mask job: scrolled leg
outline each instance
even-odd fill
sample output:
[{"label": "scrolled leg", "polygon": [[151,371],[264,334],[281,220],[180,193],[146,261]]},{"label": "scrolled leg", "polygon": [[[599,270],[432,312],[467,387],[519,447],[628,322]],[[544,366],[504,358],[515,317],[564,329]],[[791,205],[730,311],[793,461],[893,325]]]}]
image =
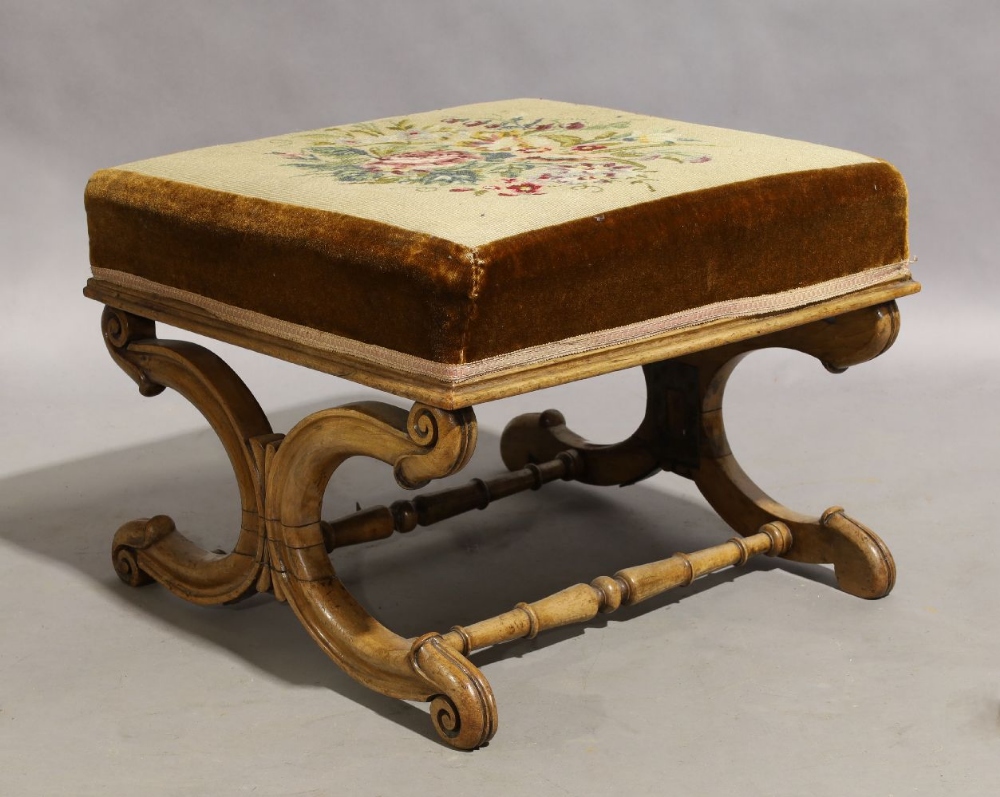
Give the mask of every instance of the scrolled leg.
[{"label": "scrolled leg", "polygon": [[166,515],[127,523],[116,533],[111,552],[116,571],[127,584],[138,586],[156,580],[183,598],[202,604],[226,603],[254,593],[263,567],[265,550],[261,521],[262,497],[259,487],[259,441],[274,438],[268,420],[247,387],[221,359],[197,344],[157,339],[154,322],[108,306],[101,317],[104,337],[114,361],[136,382],[143,396],[155,396],[169,386],[185,397],[202,413],[219,436],[233,466],[241,497],[241,524],[235,547],[228,555],[205,551],[182,535]]},{"label": "scrolled leg", "polygon": [[554,409],[518,416],[507,425],[501,437],[501,454],[507,469],[516,470],[528,464],[550,461],[563,452],[573,452],[581,464],[573,478],[586,484],[607,486],[630,484],[653,475],[676,460],[688,464],[697,464],[697,441],[684,439],[685,428],[676,428],[673,420],[678,413],[694,418],[697,412],[695,374],[678,371],[666,373],[654,364],[643,368],[647,386],[647,404],[644,418],[634,433],[623,441],[613,444],[597,444],[589,442],[568,428],[562,413]]},{"label": "scrolled leg", "polygon": [[892,345],[899,331],[899,315],[894,301],[835,317],[643,367],[647,386],[647,411],[635,434],[614,445],[594,445],[568,429],[562,414],[554,410],[517,417],[504,430],[501,444],[504,463],[511,470],[555,458],[560,452],[573,451],[582,463],[572,478],[594,485],[628,484],[664,469],[693,479],[713,508],[738,532],[748,536],[775,520],[788,526],[796,541],[784,558],[809,563],[833,563],[841,590],[865,598],[881,598],[893,588],[896,568],[887,546],[876,534],[835,507],[818,518],[795,513],[768,496],[747,476],[731,452],[722,417],[722,402],[727,380],[741,359],[754,350],[777,347],[796,349],[816,357],[831,372],[838,373],[881,354]]},{"label": "scrolled leg", "polygon": [[764,523],[778,521],[785,523],[792,531],[794,544],[783,558],[804,563],[833,564],[839,588],[855,596],[871,599],[883,597],[890,592],[895,582],[896,570],[893,558],[884,542],[871,529],[847,516],[839,506],[828,510],[818,518],[795,512],[771,498],[748,477],[730,453],[719,457],[707,457],[693,476],[695,483],[708,502],[733,529],[742,534],[749,534]]},{"label": "scrolled leg", "polygon": [[337,467],[350,456],[371,456],[391,465],[398,484],[413,489],[463,468],[475,448],[477,427],[472,409],[449,412],[416,403],[410,412],[378,402],[361,403],[314,413],[285,436],[273,434],[267,419],[249,390],[217,356],[195,344],[157,339],[154,322],[108,307],[102,320],[105,339],[113,359],[138,384],[141,394],[153,397],[169,386],[183,395],[202,412],[221,439],[237,477],[242,503],[242,525],[236,545],[231,553],[205,551],[183,536],[165,514],[131,521],[117,530],[111,552],[118,577],[133,587],[157,581],[184,598],[199,603],[229,602],[261,590],[272,590],[277,598],[288,602],[315,640],[348,674],[377,691],[399,698],[431,701],[433,725],[444,740],[459,749],[472,749],[486,743],[496,730],[496,706],[488,682],[464,655],[441,644],[439,635],[428,635],[415,641],[398,636],[374,620],[341,584],[327,555],[320,515],[323,491]]},{"label": "scrolled leg", "polygon": [[476,440],[476,421],[471,409],[450,412],[416,404],[409,413],[375,401],[324,410],[306,418],[271,448],[267,475],[268,543],[275,589],[290,605],[310,634],[325,652],[356,680],[386,695],[405,699],[431,701],[434,726],[445,741],[459,749],[472,749],[486,743],[496,730],[496,711],[491,689],[481,672],[462,655],[441,645],[436,634],[407,641],[379,623],[352,597],[339,580],[328,555],[321,513],[322,495],[335,470],[351,456],[368,456],[390,464],[399,483],[409,489],[459,470],[471,456]]},{"label": "scrolled leg", "polygon": [[895,563],[886,545],[873,531],[849,517],[839,506],[829,509],[818,518],[794,512],[770,497],[749,478],[732,454],[723,422],[723,399],[727,381],[740,360],[752,350],[768,347],[792,348],[816,357],[833,373],[878,356],[890,346],[898,334],[899,320],[894,302],[773,334],[759,339],[701,353],[684,360],[699,369],[702,400],[700,427],[702,457],[698,468],[690,473],[700,491],[722,518],[741,534],[750,534],[766,522],[781,521],[790,527],[795,542],[784,558],[800,562],[833,564],[839,588],[850,594],[871,599],[887,596],[895,582]]}]

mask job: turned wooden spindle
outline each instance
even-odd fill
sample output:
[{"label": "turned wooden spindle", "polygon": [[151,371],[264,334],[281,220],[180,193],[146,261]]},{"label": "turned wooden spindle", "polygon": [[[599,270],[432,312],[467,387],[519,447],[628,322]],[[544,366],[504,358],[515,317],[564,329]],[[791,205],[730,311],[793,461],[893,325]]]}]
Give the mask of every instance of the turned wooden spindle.
[{"label": "turned wooden spindle", "polygon": [[407,533],[419,526],[427,526],[472,510],[482,510],[496,500],[529,490],[537,490],[546,484],[560,479],[570,481],[579,476],[581,463],[579,454],[574,451],[561,452],[552,460],[538,464],[529,464],[519,470],[501,475],[491,480],[475,479],[459,487],[418,495],[412,499],[396,501],[389,507],[379,506],[357,511],[331,522],[322,522],[322,529],[327,550],[387,538],[395,532]]},{"label": "turned wooden spindle", "polygon": [[763,525],[759,532],[745,538],[736,537],[722,544],[688,554],[680,553],[666,559],[621,570],[612,577],[600,576],[588,584],[580,583],[532,603],[520,603],[512,610],[466,627],[456,626],[442,637],[445,644],[466,655],[475,650],[523,638],[533,638],[541,631],[590,620],[600,613],[610,613],[622,606],[634,605],[675,587],[688,585],[701,576],[732,566],[744,565],[751,557],[763,554],[779,557],[790,549],[792,542],[791,532],[784,523],[774,522]]}]

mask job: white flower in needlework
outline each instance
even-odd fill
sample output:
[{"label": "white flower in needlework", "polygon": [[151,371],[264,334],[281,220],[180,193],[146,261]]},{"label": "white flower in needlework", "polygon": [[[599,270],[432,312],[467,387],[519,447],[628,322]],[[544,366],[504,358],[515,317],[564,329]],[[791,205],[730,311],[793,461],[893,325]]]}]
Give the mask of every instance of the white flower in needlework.
[{"label": "white flower in needlework", "polygon": [[500,196],[532,196],[563,189],[597,189],[612,183],[627,183],[655,190],[647,175],[648,163],[666,161],[681,164],[699,164],[712,159],[700,149],[710,145],[692,139],[673,136],[671,130],[636,133],[628,122],[587,123],[578,120],[526,119],[521,116],[504,119],[447,118],[419,127],[404,118],[381,123],[366,123],[300,134],[301,148],[270,153],[287,159],[292,166],[310,173],[327,175],[341,182],[373,184],[405,184],[482,195],[490,193]]}]

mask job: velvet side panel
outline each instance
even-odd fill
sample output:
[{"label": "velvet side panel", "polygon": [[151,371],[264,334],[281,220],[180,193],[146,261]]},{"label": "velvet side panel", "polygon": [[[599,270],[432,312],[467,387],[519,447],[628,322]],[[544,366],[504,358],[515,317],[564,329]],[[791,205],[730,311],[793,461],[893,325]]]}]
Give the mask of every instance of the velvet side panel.
[{"label": "velvet side panel", "polygon": [[105,170],[93,175],[85,194],[92,266],[118,270],[283,320],[441,362],[463,362],[461,346],[467,326],[474,267],[465,248],[434,237],[344,215],[255,199],[120,170]]},{"label": "velvet side panel", "polygon": [[886,162],[872,163],[778,175],[680,195],[614,211],[489,244],[479,251],[482,271],[466,357],[470,361],[529,346],[632,323],[725,300],[782,292],[907,259],[907,190],[898,172]]}]

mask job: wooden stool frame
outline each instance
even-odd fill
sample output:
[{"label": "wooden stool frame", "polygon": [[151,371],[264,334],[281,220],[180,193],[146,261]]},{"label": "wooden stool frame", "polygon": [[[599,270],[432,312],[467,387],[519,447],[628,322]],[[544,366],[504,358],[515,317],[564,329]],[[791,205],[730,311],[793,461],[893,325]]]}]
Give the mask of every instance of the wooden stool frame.
[{"label": "wooden stool frame", "polygon": [[[236,473],[243,515],[236,544],[229,553],[205,551],[183,536],[167,515],[127,522],[113,537],[113,563],[120,578],[134,587],[156,581],[184,599],[201,604],[230,603],[262,591],[288,603],[320,647],[348,674],[372,689],[391,697],[431,702],[431,722],[445,743],[466,751],[486,744],[497,730],[497,709],[490,685],[468,656],[472,651],[591,618],[639,602],[704,575],[763,554],[800,562],[833,564],[839,588],[862,598],[881,598],[892,589],[896,572],[891,553],[877,535],[835,506],[816,518],[796,513],[767,496],[740,468],[727,442],[722,413],[725,384],[736,365],[748,352],[771,347],[793,348],[815,357],[834,373],[876,357],[892,345],[900,324],[894,298],[919,289],[911,282],[845,302],[831,302],[776,322],[764,319],[710,347],[689,346],[657,361],[655,345],[641,350],[648,397],[645,416],[631,437],[614,445],[592,445],[570,431],[558,411],[522,415],[507,425],[500,444],[507,475],[356,512],[329,522],[321,518],[323,491],[339,466],[351,456],[373,457],[392,466],[397,483],[410,490],[463,469],[475,449],[478,428],[472,407],[453,405],[515,392],[495,381],[444,397],[437,406],[417,400],[409,411],[381,402],[354,403],[313,413],[284,435],[276,434],[249,389],[221,359],[198,344],[157,339],[153,317],[212,334],[197,320],[91,282],[86,294],[105,302],[102,329],[111,356],[148,397],[172,387],[198,408],[219,436]],[[692,479],[713,508],[740,536],[711,548],[621,570],[468,626],[406,639],[380,624],[344,589],[328,555],[335,548],[404,533],[561,478],[593,485],[627,485],[662,470]],[[533,388],[569,380],[549,375],[535,380]],[[271,343],[237,341],[265,351]],[[587,375],[585,358],[575,378]]]}]

